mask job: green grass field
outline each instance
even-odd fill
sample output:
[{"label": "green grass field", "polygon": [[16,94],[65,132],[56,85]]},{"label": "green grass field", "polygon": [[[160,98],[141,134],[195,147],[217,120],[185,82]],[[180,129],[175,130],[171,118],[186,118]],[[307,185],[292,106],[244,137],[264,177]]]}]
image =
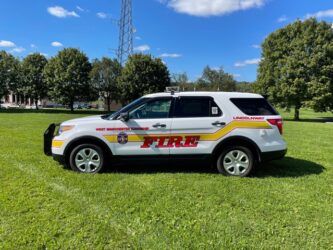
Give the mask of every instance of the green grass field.
[{"label": "green grass field", "polygon": [[[190,166],[186,164],[169,168],[162,166],[117,166],[117,170],[111,169],[108,173],[95,175],[78,174],[65,169],[50,158],[43,155],[42,148],[42,135],[49,123],[62,121],[84,115],[41,113],[0,113],[0,249],[104,249],[127,248],[154,249],[333,249],[333,123],[322,123],[311,120],[317,117],[333,117],[332,113],[316,114],[309,110],[302,110],[301,117],[307,119],[301,122],[285,121],[284,135],[289,147],[286,159],[265,164],[253,178],[229,178],[216,174],[204,166]],[[283,112],[283,117],[290,118],[291,114]]]}]

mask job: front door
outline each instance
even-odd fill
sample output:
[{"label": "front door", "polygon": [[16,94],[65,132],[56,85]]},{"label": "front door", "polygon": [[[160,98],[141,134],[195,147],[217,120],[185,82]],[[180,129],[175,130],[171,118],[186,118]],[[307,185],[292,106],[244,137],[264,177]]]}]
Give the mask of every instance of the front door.
[{"label": "front door", "polygon": [[116,155],[132,155],[136,156],[145,155],[169,155],[169,148],[164,146],[162,142],[168,138],[170,134],[171,124],[172,118],[170,118],[170,114],[172,103],[172,97],[164,97],[162,98],[155,98],[145,103],[133,108],[129,113],[129,120],[125,121],[117,120],[113,129],[114,136],[113,151]]}]

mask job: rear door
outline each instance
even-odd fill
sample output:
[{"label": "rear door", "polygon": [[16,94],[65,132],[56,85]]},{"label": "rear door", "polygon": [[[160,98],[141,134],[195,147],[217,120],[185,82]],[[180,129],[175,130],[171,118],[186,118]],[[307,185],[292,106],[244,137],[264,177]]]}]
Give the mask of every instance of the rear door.
[{"label": "rear door", "polygon": [[174,116],[171,128],[171,135],[170,139],[173,143],[169,143],[170,147],[170,154],[184,155],[195,154],[210,154],[213,148],[217,139],[215,134],[225,126],[225,119],[222,110],[216,103],[212,97],[182,96],[177,98],[175,105]]},{"label": "rear door", "polygon": [[115,121],[115,125],[113,131],[114,136],[113,141],[113,152],[117,155],[169,155],[169,148],[160,146],[161,140],[166,140],[170,134],[171,126],[171,122],[170,113],[173,102],[172,101],[173,97],[162,97],[160,98],[154,98],[146,102],[135,107],[129,111],[129,119],[127,122],[119,120]]}]

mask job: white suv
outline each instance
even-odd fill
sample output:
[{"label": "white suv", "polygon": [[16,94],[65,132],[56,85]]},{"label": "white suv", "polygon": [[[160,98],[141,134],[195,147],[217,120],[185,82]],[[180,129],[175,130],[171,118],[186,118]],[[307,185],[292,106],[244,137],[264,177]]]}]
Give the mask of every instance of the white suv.
[{"label": "white suv", "polygon": [[155,158],[172,160],[185,158],[198,159],[210,159],[219,172],[226,175],[243,177],[249,175],[257,164],[265,161],[282,158],[286,154],[287,146],[281,136],[282,132],[282,119],[275,109],[261,96],[256,94],[220,92],[174,92],[170,93],[160,93],[147,95],[136,100],[115,113],[108,115],[88,117],[67,121],[61,124],[55,137],[54,135],[57,125],[51,124],[44,134],[44,152],[48,155],[53,155],[54,159],[69,165],[73,170],[86,173],[98,173],[108,164],[123,158],[130,159],[150,159]]}]

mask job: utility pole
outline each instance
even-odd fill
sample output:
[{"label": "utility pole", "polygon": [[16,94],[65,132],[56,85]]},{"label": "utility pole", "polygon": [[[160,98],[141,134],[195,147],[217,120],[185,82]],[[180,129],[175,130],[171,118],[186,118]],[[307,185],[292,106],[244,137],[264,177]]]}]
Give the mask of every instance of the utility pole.
[{"label": "utility pole", "polygon": [[132,0],[121,0],[121,15],[119,25],[119,42],[117,54],[119,63],[123,66],[127,60],[128,56],[130,56],[133,52],[133,36],[134,30],[132,16]]}]

